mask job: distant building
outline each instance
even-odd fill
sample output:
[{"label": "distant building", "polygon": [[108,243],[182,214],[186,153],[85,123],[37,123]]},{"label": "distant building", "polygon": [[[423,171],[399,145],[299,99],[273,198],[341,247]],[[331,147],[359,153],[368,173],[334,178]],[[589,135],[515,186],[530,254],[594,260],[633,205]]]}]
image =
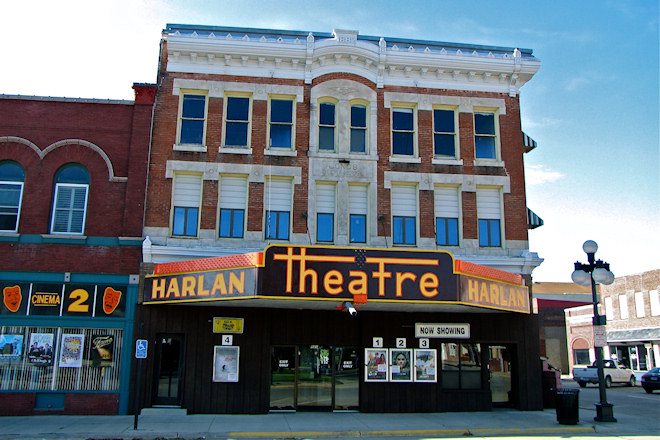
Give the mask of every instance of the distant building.
[{"label": "distant building", "polygon": [[533,305],[534,313],[538,313],[539,317],[540,351],[541,356],[546,358],[552,366],[561,370],[562,374],[570,374],[569,354],[567,350],[567,343],[566,326],[564,309],[592,303],[592,296],[590,288],[571,283],[551,282],[534,282],[532,287],[533,295]]},{"label": "distant building", "polygon": [[132,360],[133,320],[138,290],[145,191],[152,112],[156,89],[154,85],[134,84],[135,101],[124,101],[0,95],[0,288],[4,300],[0,304],[0,415],[61,414],[125,414],[128,407],[130,369]]},{"label": "distant building", "polygon": [[[660,282],[660,269],[628,276],[617,277],[612,285],[600,285],[600,304],[599,314],[604,314],[607,320],[606,331],[607,344],[604,348],[605,359],[616,359],[635,371],[643,371],[660,366],[660,302],[659,298]],[[593,305],[566,309],[567,341],[571,366],[592,363],[595,359],[592,317],[593,319]]]},{"label": "distant building", "polygon": [[521,129],[519,90],[541,66],[529,49],[365,36],[353,31],[315,32],[169,24],[163,32],[147,196],[143,253],[144,294],[136,318],[145,322],[145,337],[156,341],[155,356],[145,361],[144,405],[176,405],[195,413],[263,413],[272,410],[359,410],[369,412],[472,411],[506,405],[525,410],[542,409],[538,329],[528,289],[533,269],[543,262],[528,246],[528,229],[542,223],[526,206],[523,155],[536,145]]}]

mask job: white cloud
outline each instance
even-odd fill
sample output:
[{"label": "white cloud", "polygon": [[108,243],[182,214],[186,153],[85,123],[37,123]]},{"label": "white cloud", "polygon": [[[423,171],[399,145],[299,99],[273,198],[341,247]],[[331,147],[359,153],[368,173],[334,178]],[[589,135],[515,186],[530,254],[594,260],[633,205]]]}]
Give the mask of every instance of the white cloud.
[{"label": "white cloud", "polygon": [[564,177],[565,176],[561,173],[553,170],[545,169],[543,165],[525,165],[525,180],[528,185],[536,185],[549,183],[554,182]]}]

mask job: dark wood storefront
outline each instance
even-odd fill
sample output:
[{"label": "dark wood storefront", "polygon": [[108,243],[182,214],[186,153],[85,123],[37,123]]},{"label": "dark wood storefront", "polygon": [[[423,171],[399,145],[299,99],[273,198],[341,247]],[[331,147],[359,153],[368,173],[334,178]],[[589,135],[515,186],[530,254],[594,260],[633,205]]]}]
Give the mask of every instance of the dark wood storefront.
[{"label": "dark wood storefront", "polygon": [[[413,325],[418,322],[454,322],[469,323],[471,328],[470,342],[481,344],[481,389],[456,389],[443,386],[442,366],[438,366],[438,383],[372,383],[363,381],[360,370],[358,409],[363,412],[410,412],[487,411],[493,407],[489,376],[489,346],[507,346],[511,352],[512,367],[510,405],[521,410],[538,410],[542,408],[540,367],[536,316],[510,313],[430,313],[360,312],[354,317],[342,311],[298,310],[265,308],[176,305],[139,306],[136,322],[145,322],[145,338],[154,343],[164,334],[182,336],[179,394],[167,403],[187,409],[189,413],[265,413],[270,411],[272,346],[310,346],[357,347],[360,369],[364,368],[364,348],[370,347],[374,336],[382,337],[386,347],[394,346],[396,338],[406,338],[408,347],[418,347]],[[213,383],[213,347],[221,344],[222,335],[212,333],[212,319],[219,316],[244,317],[244,333],[233,335],[233,344],[240,347],[239,381],[235,383]],[[152,355],[143,364],[143,376],[153,380],[143,380],[142,406],[150,407],[160,403],[154,379],[159,367]],[[451,340],[430,339],[431,349]]]}]

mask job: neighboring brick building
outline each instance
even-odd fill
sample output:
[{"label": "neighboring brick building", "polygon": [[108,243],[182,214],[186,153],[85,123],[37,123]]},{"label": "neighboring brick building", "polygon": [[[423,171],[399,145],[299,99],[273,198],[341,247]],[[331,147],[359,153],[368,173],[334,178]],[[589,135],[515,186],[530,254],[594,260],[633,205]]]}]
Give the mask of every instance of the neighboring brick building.
[{"label": "neighboring brick building", "polygon": [[[659,297],[660,285],[660,269],[616,278],[612,285],[600,285],[600,314],[604,314],[607,320],[606,329],[607,346],[604,347],[604,358],[609,359],[616,359],[635,371],[644,371],[660,366],[660,301]],[[594,306],[590,305],[566,310],[567,341],[571,366],[578,364],[589,364],[595,361],[593,327],[592,322]]]},{"label": "neighboring brick building", "polygon": [[0,383],[1,415],[22,415],[39,413],[70,414],[119,414],[127,411],[131,359],[134,306],[137,297],[141,254],[143,217],[152,111],[156,92],[155,85],[134,84],[135,101],[120,101],[0,95],[0,287],[3,292],[3,303],[0,307]]},{"label": "neighboring brick building", "polygon": [[[210,269],[206,263],[167,265],[178,261],[250,253],[257,256],[236,258],[261,273],[268,272],[268,245],[286,246],[289,252],[331,252],[337,248],[367,249],[354,252],[428,251],[484,266],[482,279],[531,280],[531,271],[543,261],[528,248],[523,154],[534,146],[521,131],[519,90],[540,68],[532,50],[364,36],[353,30],[319,33],[169,24],[163,33],[149,175],[143,249],[145,275]],[[145,374],[155,376],[143,392],[146,405],[175,404],[194,412],[264,412],[270,409],[321,407],[325,409],[358,408],[364,411],[422,411],[487,409],[502,402],[523,409],[541,408],[537,318],[526,313],[485,313],[490,309],[511,310],[512,303],[494,294],[491,305],[467,306],[456,298],[468,289],[452,278],[460,272],[450,267],[449,301],[420,305],[411,300],[412,291],[400,288],[403,279],[417,280],[410,267],[397,282],[397,301],[380,305],[370,296],[354,320],[336,311],[343,301],[315,297],[260,300],[273,280],[258,277],[254,298],[203,303],[205,307],[176,304],[137,307],[149,338],[156,341],[157,358],[146,363]],[[472,328],[469,338],[431,345],[444,356],[424,392],[431,396],[426,402],[415,398],[417,387],[361,382],[363,351],[379,340],[387,346],[416,347],[415,324],[425,322],[464,323]],[[232,336],[243,357],[238,384],[211,383],[214,347],[222,342],[206,323],[219,316],[245,319],[245,333]],[[333,369],[341,355],[352,358],[343,374],[350,386],[343,398],[332,374],[332,395],[312,397],[302,371],[314,370],[314,378]],[[194,276],[189,276],[184,294],[153,279],[153,289],[174,302],[194,302],[209,294],[202,285],[193,295]],[[296,380],[284,398],[270,384],[285,373]],[[488,368],[502,375],[501,390],[488,382]],[[223,260],[211,260],[217,270],[235,267]],[[337,282],[356,271],[328,275]],[[453,356],[464,357],[464,366],[452,363]],[[490,268],[518,274],[511,278]],[[326,283],[326,296],[337,290]],[[174,380],[176,387],[161,386]]]}]

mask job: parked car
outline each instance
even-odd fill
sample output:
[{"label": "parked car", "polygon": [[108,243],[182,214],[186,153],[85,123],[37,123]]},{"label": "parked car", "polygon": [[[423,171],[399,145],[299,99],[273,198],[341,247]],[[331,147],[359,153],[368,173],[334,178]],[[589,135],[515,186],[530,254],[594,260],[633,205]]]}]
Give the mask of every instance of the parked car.
[{"label": "parked car", "polygon": [[[636,380],[634,373],[632,370],[613,360],[603,360],[603,369],[605,385],[608,389],[613,383],[624,383],[630,386],[635,386]],[[575,367],[573,370],[573,378],[581,388],[585,388],[587,383],[598,384],[598,374],[595,361],[592,365],[585,367]]]},{"label": "parked car", "polygon": [[660,389],[660,368],[653,368],[647,372],[642,375],[641,381],[641,385],[647,393],[651,393],[655,390]]}]

